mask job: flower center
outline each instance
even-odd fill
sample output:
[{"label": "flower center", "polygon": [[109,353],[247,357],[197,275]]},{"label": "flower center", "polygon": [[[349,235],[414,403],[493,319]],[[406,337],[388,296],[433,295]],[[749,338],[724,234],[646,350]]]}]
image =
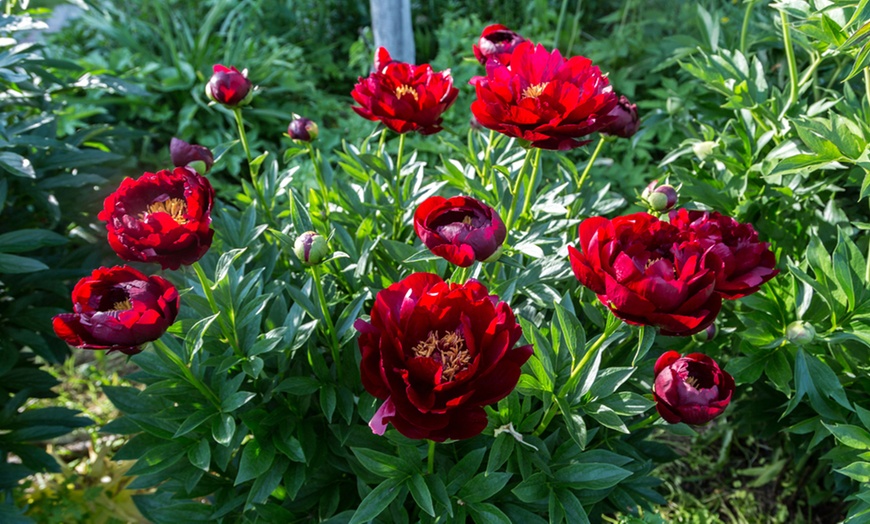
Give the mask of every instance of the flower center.
[{"label": "flower center", "polygon": [[467,369],[472,358],[464,347],[465,342],[463,337],[455,332],[449,332],[439,338],[438,331],[431,331],[426,340],[419,342],[413,349],[415,356],[431,358],[442,365],[442,380],[446,382],[452,381],[458,373]]},{"label": "flower center", "polygon": [[123,311],[132,309],[132,304],[129,298],[128,299],[114,303],[112,307],[112,311]]},{"label": "flower center", "polygon": [[549,83],[550,82],[543,82],[527,87],[522,93],[522,98],[538,98],[543,92]]},{"label": "flower center", "polygon": [[462,223],[466,225],[472,225],[472,218],[470,215],[467,215],[462,219]]},{"label": "flower center", "polygon": [[170,198],[163,201],[157,201],[153,202],[147,207],[146,212],[139,216],[142,218],[148,214],[160,213],[161,212],[169,214],[178,224],[185,224],[188,220],[184,215],[187,210],[187,205],[185,200],[178,198]]},{"label": "flower center", "polygon": [[395,91],[396,98],[400,98],[405,95],[408,94],[412,95],[415,101],[418,101],[419,99],[418,93],[414,87],[405,84],[401,84]]},{"label": "flower center", "polygon": [[695,389],[699,389],[700,382],[698,378],[693,376],[689,376],[685,378],[685,383]]}]

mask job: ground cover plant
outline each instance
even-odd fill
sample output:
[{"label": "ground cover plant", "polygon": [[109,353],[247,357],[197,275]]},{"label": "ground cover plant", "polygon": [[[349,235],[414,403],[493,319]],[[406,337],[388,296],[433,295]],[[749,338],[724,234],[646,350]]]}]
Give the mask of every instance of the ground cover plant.
[{"label": "ground cover plant", "polygon": [[[634,522],[691,521],[865,522],[870,516],[870,415],[867,228],[870,13],[863,2],[684,3],[676,14],[695,29],[678,32],[631,1],[583,10],[579,4],[535,2],[540,20],[484,20],[442,17],[432,63],[396,63],[385,49],[368,49],[370,64],[345,86],[341,125],[302,111],[271,113],[269,92],[281,92],[283,72],[267,73],[252,51],[210,60],[212,33],[205,29],[190,53],[163,54],[186,79],[152,115],[179,115],[181,129],[205,128],[172,140],[172,123],[155,116],[148,170],[129,168],[104,185],[99,200],[81,208],[73,226],[50,223],[55,235],[98,253],[82,261],[73,248],[42,243],[29,265],[37,276],[74,263],[62,301],[37,311],[40,329],[11,328],[25,361],[70,347],[130,355],[132,384],[101,387],[121,414],[100,429],[126,439],[113,459],[136,462],[126,471],[138,512],[151,522]],[[12,468],[61,469],[41,449],[21,442],[45,440],[86,422],[66,408],[26,409],[28,390],[8,393],[4,414],[14,431],[1,435]],[[36,180],[83,162],[70,157],[55,165],[39,156],[39,143],[10,141],[9,175]],[[216,1],[208,28],[243,15]],[[101,34],[113,35],[112,4],[100,4]],[[21,307],[28,292],[10,279],[7,303]],[[8,70],[11,91],[29,87],[19,65]],[[112,94],[81,92],[74,102],[90,108]],[[9,495],[24,470],[4,484],[8,518],[19,518]],[[193,15],[182,11],[159,23],[188,27]],[[122,151],[124,146],[84,139],[94,151]],[[663,39],[636,62],[627,57],[654,38]],[[45,145],[59,148],[67,133],[53,127]],[[598,19],[616,36],[583,34]],[[707,496],[710,489],[732,489],[730,500]],[[31,491],[17,498],[21,507],[41,499]],[[9,183],[9,196],[38,194]],[[26,229],[27,239],[56,237]],[[2,316],[6,330],[22,316]],[[164,77],[146,89],[175,85]],[[274,39],[272,50],[297,45]],[[120,100],[139,97],[131,86]]]}]

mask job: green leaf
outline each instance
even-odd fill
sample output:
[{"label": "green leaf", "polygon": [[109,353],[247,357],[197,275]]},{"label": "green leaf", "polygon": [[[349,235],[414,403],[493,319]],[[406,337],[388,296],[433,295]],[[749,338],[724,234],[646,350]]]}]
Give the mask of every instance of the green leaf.
[{"label": "green leaf", "polygon": [[376,475],[387,478],[404,478],[410,475],[414,471],[414,467],[402,458],[390,455],[366,448],[350,448],[353,453],[365,469]]},{"label": "green leaf", "polygon": [[245,252],[247,248],[238,248],[236,249],[232,249],[222,253],[216,266],[213,289],[226,277],[234,261]]},{"label": "green leaf", "polygon": [[0,274],[17,274],[30,273],[50,269],[47,265],[35,259],[2,253],[0,253]]},{"label": "green leaf", "polygon": [[532,503],[547,499],[550,492],[550,488],[546,474],[542,472],[538,472],[531,475],[510,491],[520,500],[527,503]]},{"label": "green leaf", "polygon": [[603,463],[582,463],[570,465],[559,470],[554,473],[554,480],[574,490],[587,489],[595,490],[611,488],[627,477],[631,476],[632,472],[611,464]]},{"label": "green leaf", "polygon": [[37,229],[22,229],[0,235],[0,252],[9,253],[17,253],[30,251],[44,247],[57,246],[65,244],[69,241],[67,238],[52,231]]},{"label": "green leaf", "polygon": [[860,482],[865,483],[870,482],[870,463],[866,462],[855,462],[843,468],[835,469],[836,472],[840,473]]},{"label": "green leaf", "polygon": [[203,409],[195,411],[179,426],[172,439],[176,439],[189,433],[216,415],[215,411],[211,409]]},{"label": "green leaf", "polygon": [[564,510],[567,522],[573,524],[589,524],[589,518],[582,505],[575,495],[570,491],[566,489],[557,489],[555,492],[557,499]]},{"label": "green leaf", "polygon": [[232,415],[226,414],[220,414],[219,417],[215,418],[212,423],[212,436],[216,442],[227,447],[233,438],[236,428],[236,422]]},{"label": "green leaf", "polygon": [[507,515],[495,506],[488,503],[476,503],[474,504],[469,504],[468,508],[473,520],[477,524],[511,524],[511,520],[507,516]]},{"label": "green leaf", "polygon": [[0,167],[12,175],[24,178],[37,179],[32,163],[27,159],[18,154],[7,151],[0,153]]},{"label": "green leaf", "polygon": [[459,493],[459,498],[467,502],[483,502],[496,494],[503,489],[506,484],[510,481],[512,474],[503,472],[494,472],[490,473],[481,473],[475,476],[465,484]]},{"label": "green leaf", "polygon": [[271,466],[275,457],[275,448],[269,445],[262,447],[259,440],[255,439],[248,442],[245,446],[243,450],[238,473],[235,480],[234,485],[238,485],[244,482],[257,477],[266,472]]},{"label": "green leaf", "polygon": [[321,383],[312,377],[298,376],[296,377],[290,377],[282,381],[273,391],[278,392],[285,392],[291,395],[302,396],[308,396],[321,388]]},{"label": "green leaf", "polygon": [[585,422],[580,414],[573,411],[565,398],[557,396],[556,401],[565,421],[570,438],[575,441],[581,450],[585,449],[587,438],[587,431]]},{"label": "green leaf", "polygon": [[451,494],[455,493],[476,474],[482,462],[483,457],[487,450],[484,446],[468,453],[458,462],[451,469],[448,475],[447,491]]},{"label": "green leaf", "polygon": [[231,412],[237,410],[257,395],[254,393],[244,391],[240,391],[232,394],[222,400],[221,407],[221,412]]},{"label": "green leaf", "polygon": [[200,469],[207,472],[210,468],[211,458],[211,451],[208,440],[202,439],[190,447],[188,451],[188,458],[191,464]]},{"label": "green leaf", "polygon": [[486,468],[486,472],[492,472],[498,469],[508,460],[514,449],[516,441],[513,437],[508,434],[503,432],[496,437],[490,450]]},{"label": "green leaf", "polygon": [[624,382],[628,380],[637,368],[635,367],[614,367],[608,368],[601,371],[596,378],[589,392],[592,398],[601,398],[609,396],[617,390]]},{"label": "green leaf", "polygon": [[399,493],[399,486],[403,483],[397,479],[387,479],[372,490],[361,502],[349,523],[350,524],[361,524],[372,520],[383,512],[396,497]]},{"label": "green leaf", "polygon": [[431,493],[424,479],[419,473],[416,473],[407,480],[406,484],[413,498],[419,507],[426,513],[434,517],[435,515]]},{"label": "green leaf", "polygon": [[565,342],[572,359],[572,363],[576,360],[579,348],[584,348],[586,343],[585,331],[574,313],[570,312],[560,304],[556,303],[555,308],[561,334]]},{"label": "green leaf", "polygon": [[853,425],[841,424],[836,424],[830,425],[824,422],[821,422],[834,436],[838,441],[847,446],[855,449],[866,450],[870,450],[870,433],[862,428]]}]

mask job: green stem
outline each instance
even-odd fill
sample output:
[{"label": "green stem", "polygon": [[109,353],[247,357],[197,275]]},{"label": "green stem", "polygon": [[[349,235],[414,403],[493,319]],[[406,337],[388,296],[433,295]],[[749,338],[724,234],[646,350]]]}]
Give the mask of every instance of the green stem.
[{"label": "green stem", "polygon": [[554,49],[558,48],[559,39],[563,24],[567,9],[568,0],[563,0],[562,3],[557,23],[556,31],[554,39],[553,48]]},{"label": "green stem", "polygon": [[554,400],[551,404],[538,427],[532,434],[534,436],[540,436],[555,416],[558,411],[558,405]]},{"label": "green stem", "polygon": [[458,267],[453,271],[449,280],[451,282],[461,284],[467,280],[470,270],[472,266],[467,267]]},{"label": "green stem", "polygon": [[521,184],[523,180],[527,165],[530,163],[531,156],[533,153],[532,149],[528,149],[522,165],[512,188],[511,189],[511,203],[506,222],[505,223],[507,230],[510,231],[513,223],[519,190]]},{"label": "green stem", "polygon": [[180,357],[171,350],[165,343],[158,339],[152,342],[155,348],[159,351],[176,365],[182,373],[187,381],[192,385],[209,401],[215,406],[219,412],[221,409],[221,402],[217,395],[212,391],[202,382],[198,378],[194,376],[189,367],[182,361]]},{"label": "green stem", "polygon": [[387,131],[384,127],[379,138],[378,147],[375,155],[379,158],[381,158],[383,154],[385,145],[385,142]]},{"label": "green stem", "polygon": [[[484,154],[484,163],[482,177],[482,181],[485,186],[489,183],[492,170],[491,156],[492,152],[493,143],[495,136],[495,130],[490,130],[488,143],[487,142]],[[495,184],[493,184],[493,188],[495,188]]]},{"label": "green stem", "polygon": [[331,353],[337,368],[337,372],[340,382],[341,372],[341,367],[339,351],[340,351],[340,344],[328,309],[326,300],[322,285],[322,277],[319,266],[316,265],[311,267],[317,295],[325,325],[327,331],[331,340]]},{"label": "green stem", "polygon": [[632,432],[646,427],[650,425],[660,418],[660,417],[656,412],[645,419],[629,427],[629,431]]},{"label": "green stem", "polygon": [[427,470],[428,474],[434,474],[434,464],[435,448],[436,442],[432,440],[428,440],[427,466]]},{"label": "green stem", "polygon": [[780,10],[780,16],[782,25],[783,37],[783,41],[789,69],[790,83],[789,99],[780,116],[784,116],[787,111],[797,100],[799,92],[799,79],[798,75],[795,55],[790,34],[789,24],[787,15],[784,10]]},{"label": "green stem", "polygon": [[599,140],[582,173],[581,176],[577,182],[577,186],[576,191],[579,193],[583,185],[589,174],[594,163],[602,148],[606,138],[602,135]]},{"label": "green stem", "polygon": [[536,147],[535,157],[532,166],[532,171],[530,176],[526,193],[521,213],[520,212],[519,220],[529,212],[532,195],[539,167],[541,154],[541,149]]},{"label": "green stem", "polygon": [[393,179],[394,202],[396,207],[394,219],[394,229],[397,238],[402,225],[402,216],[404,208],[404,204],[402,194],[402,183],[401,174],[405,141],[406,133],[401,133],[399,140],[398,149],[395,166],[395,173]]},{"label": "green stem", "polygon": [[237,126],[238,133],[245,153],[253,181],[257,177],[252,166],[252,157],[246,135],[241,108],[236,107],[233,108],[233,112]]},{"label": "green stem", "polygon": [[[620,322],[608,322],[605,327],[605,331],[600,336],[585,353],[581,360],[572,370],[566,384],[572,383],[579,373],[581,373],[588,363],[592,356],[596,354],[605,341],[620,327]],[[558,404],[554,401],[546,413],[540,424],[533,434],[535,436],[540,436],[552,420],[558,410]]]},{"label": "green stem", "polygon": [[258,168],[254,167],[249,144],[246,135],[241,107],[234,107],[233,112],[237,126],[238,133],[247,159],[252,184],[254,188],[261,206],[267,216],[269,223],[276,224],[272,214],[271,208],[266,201],[264,190],[259,182],[258,175]]},{"label": "green stem", "polygon": [[329,212],[329,208],[328,204],[329,192],[325,182],[319,162],[318,163],[316,152],[312,144],[308,141],[307,147],[312,164],[315,172],[315,176],[321,191],[321,197],[323,200],[324,212],[328,220]]},{"label": "green stem", "polygon": [[751,14],[755,4],[755,0],[751,0],[753,1],[748,2],[744,15],[740,37],[740,41],[739,48],[741,54],[746,55],[746,47],[747,43],[748,29],[751,18]]}]

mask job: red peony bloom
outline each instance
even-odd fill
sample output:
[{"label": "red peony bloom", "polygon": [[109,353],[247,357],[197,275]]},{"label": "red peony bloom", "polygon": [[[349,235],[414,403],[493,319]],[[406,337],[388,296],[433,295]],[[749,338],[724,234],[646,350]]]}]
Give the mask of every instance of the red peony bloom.
[{"label": "red peony bloom", "polygon": [[528,42],[529,40],[504,26],[500,24],[494,24],[486,27],[479,38],[478,45],[473,46],[474,55],[482,65],[486,65],[487,61],[492,60],[496,60],[506,66],[510,65],[511,55],[515,47],[524,42]]},{"label": "red peony bloom", "polygon": [[722,266],[718,276],[715,290],[727,299],[737,299],[754,293],[766,282],[779,273],[774,253],[769,249],[769,244],[759,241],[757,233],[751,225],[739,223],[734,219],[715,212],[680,210],[670,211],[669,218],[670,223],[681,230],[681,239],[685,242],[694,242],[699,244],[703,250],[712,252],[722,260]]},{"label": "red peony bloom", "polygon": [[469,197],[460,196],[447,199],[434,195],[421,203],[415,212],[414,227],[419,239],[436,255],[442,257],[454,264],[463,267],[471,266],[475,260],[485,261],[494,255],[500,248],[506,237],[506,227],[496,211],[482,202]]},{"label": "red peony bloom", "polygon": [[436,133],[441,130],[442,115],[454,102],[458,94],[458,89],[453,86],[453,80],[449,70],[436,73],[428,64],[414,65],[392,60],[386,49],[380,48],[377,55],[376,70],[366,78],[360,78],[351,94],[354,99],[361,107],[353,106],[352,109],[361,116],[369,120],[380,120],[390,129],[398,133],[417,131],[425,135]]},{"label": "red peony bloom", "polygon": [[705,424],[722,413],[730,402],[735,386],[733,378],[726,372],[720,369],[717,363],[710,357],[699,353],[693,353],[682,357],[677,351],[667,351],[656,361],[655,369],[654,395],[657,411],[669,423],[683,422],[694,425]]},{"label": "red peony bloom", "polygon": [[173,137],[170,143],[170,154],[173,165],[177,167],[185,167],[189,166],[202,175],[206,174],[211,168],[214,162],[214,158],[212,152],[207,148],[200,145],[190,144],[180,139]]},{"label": "red peony bloom", "polygon": [[609,115],[615,118],[609,124],[600,131],[601,133],[615,136],[623,138],[631,138],[638,130],[640,126],[640,121],[638,116],[636,104],[632,104],[626,96],[620,96],[617,105],[610,111]]},{"label": "red peony bloom", "polygon": [[569,245],[569,256],[572,268],[579,281],[598,295],[599,300],[618,317],[631,324],[659,326],[663,335],[687,336],[703,330],[714,321],[721,307],[721,296],[715,292],[716,279],[721,263],[716,256],[707,257],[704,249],[696,243],[680,243],[680,230],[644,212],[610,219],[595,217],[584,220],[579,227],[580,251]]},{"label": "red peony bloom", "polygon": [[164,170],[154,173],[146,173],[138,179],[125,178],[117,190],[105,199],[104,208],[98,215],[99,219],[107,222],[108,240],[115,252],[124,260],[160,263],[163,269],[177,269],[182,265],[189,265],[199,260],[209,250],[214,232],[210,227],[214,192],[208,180],[191,169],[179,167],[172,171]]},{"label": "red peony bloom", "polygon": [[470,83],[475,86],[477,98],[471,105],[472,113],[483,126],[509,136],[528,141],[535,148],[567,150],[589,143],[582,138],[603,128],[615,119],[608,114],[617,106],[617,99],[607,79],[588,58],[575,57],[565,60],[557,49],[550,53],[541,45],[524,42],[514,47],[509,67],[496,60],[488,60],[486,77],[473,77]]},{"label": "red peony bloom", "polygon": [[251,82],[247,77],[247,70],[240,72],[234,67],[227,67],[217,64],[213,66],[213,74],[206,87],[206,95],[213,101],[229,107],[234,107],[248,104],[253,95],[253,86]]},{"label": "red peony bloom", "polygon": [[514,347],[522,333],[508,304],[501,302],[477,281],[471,280],[463,285],[446,283],[434,274],[416,273],[377,293],[369,322],[358,319],[354,327],[360,332],[359,345],[362,354],[361,375],[363,386],[373,396],[385,400],[369,424],[375,433],[383,434],[389,422],[400,432],[409,438],[438,440],[471,438],[487,427],[487,417],[483,407],[504,398],[514,389],[521,374],[520,368],[532,354],[531,346]]},{"label": "red peony bloom", "polygon": [[173,285],[160,276],[148,276],[132,268],[116,266],[112,268],[100,268],[78,282],[72,291],[73,313],[59,314],[53,318],[53,327],[56,334],[71,346],[84,349],[100,349],[117,350],[129,355],[139,353],[141,344],[158,339],[176,319],[180,303],[179,294]]}]

